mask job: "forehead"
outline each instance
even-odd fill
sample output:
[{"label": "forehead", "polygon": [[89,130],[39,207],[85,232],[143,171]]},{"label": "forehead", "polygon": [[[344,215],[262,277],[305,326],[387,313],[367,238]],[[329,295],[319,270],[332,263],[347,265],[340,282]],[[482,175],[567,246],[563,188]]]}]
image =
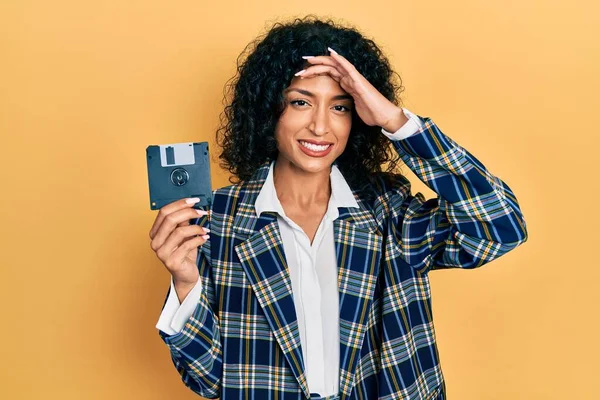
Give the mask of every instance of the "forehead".
[{"label": "forehead", "polygon": [[306,79],[294,78],[289,86],[283,91],[284,95],[289,94],[301,94],[313,98],[323,97],[335,99],[352,99],[352,96],[342,89],[338,82],[326,75],[318,75]]}]

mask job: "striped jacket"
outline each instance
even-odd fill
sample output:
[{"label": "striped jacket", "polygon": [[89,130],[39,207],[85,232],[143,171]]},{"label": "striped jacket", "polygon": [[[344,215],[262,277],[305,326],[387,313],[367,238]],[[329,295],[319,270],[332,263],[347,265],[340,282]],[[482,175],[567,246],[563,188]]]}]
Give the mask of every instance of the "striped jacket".
[{"label": "striped jacket", "polygon": [[[429,117],[419,117],[424,125],[419,132],[405,139],[391,142],[405,164],[439,196],[426,200],[420,192],[412,195],[410,183],[403,175],[396,175],[392,185],[382,179],[377,198],[368,204],[354,191],[360,208],[342,207],[333,225],[338,271],[340,326],[340,386],[339,400],[399,399],[422,400],[446,399],[445,381],[441,369],[432,317],[429,272],[436,269],[453,268],[471,269],[481,266],[515,248],[527,239],[526,225],[515,195],[506,183],[492,174],[471,154],[443,133]],[[195,222],[211,229],[211,238],[199,248],[198,265],[204,289],[193,313],[180,333],[168,335],[159,330],[160,337],[168,346],[172,360],[186,386],[206,398],[296,400],[310,398],[305,372],[290,280],[276,215],[267,211],[256,217],[254,203],[270,168],[267,161],[248,181],[215,190],[209,216],[198,218]]]}]

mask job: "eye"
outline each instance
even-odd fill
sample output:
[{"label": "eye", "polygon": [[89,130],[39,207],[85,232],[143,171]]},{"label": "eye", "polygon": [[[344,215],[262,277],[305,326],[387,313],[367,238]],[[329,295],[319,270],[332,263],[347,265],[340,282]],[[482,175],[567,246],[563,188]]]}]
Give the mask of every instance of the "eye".
[{"label": "eye", "polygon": [[[337,105],[334,107],[341,107],[346,110],[345,111],[346,112],[352,111],[351,110],[351,109],[345,106],[341,105]],[[339,111],[343,111],[345,110],[337,110]]]},{"label": "eye", "polygon": [[[289,102],[291,103],[289,104],[294,104],[301,103],[307,104],[306,101],[302,100],[294,100]],[[299,105],[301,104],[297,104]]]}]

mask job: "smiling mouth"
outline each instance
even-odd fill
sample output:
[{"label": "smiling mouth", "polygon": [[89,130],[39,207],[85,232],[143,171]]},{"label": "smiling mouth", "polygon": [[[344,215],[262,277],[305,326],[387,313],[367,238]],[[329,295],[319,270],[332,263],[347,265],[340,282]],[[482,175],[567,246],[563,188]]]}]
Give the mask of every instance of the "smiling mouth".
[{"label": "smiling mouth", "polygon": [[299,139],[299,143],[304,147],[312,151],[317,152],[322,152],[328,150],[332,145],[333,144],[319,145],[318,145],[300,140]]}]

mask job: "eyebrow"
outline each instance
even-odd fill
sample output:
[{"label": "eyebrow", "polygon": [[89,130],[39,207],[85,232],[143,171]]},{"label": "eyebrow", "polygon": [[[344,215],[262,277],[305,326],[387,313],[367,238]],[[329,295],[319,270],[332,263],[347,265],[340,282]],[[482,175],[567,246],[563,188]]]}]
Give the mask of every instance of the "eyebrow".
[{"label": "eyebrow", "polygon": [[[288,94],[287,93],[292,91],[296,91],[307,96],[315,98],[314,97],[316,96],[311,92],[303,89],[295,88],[288,88],[284,90],[284,93]],[[349,94],[342,94],[331,97],[334,100],[345,100],[345,99],[349,100],[353,100],[353,97]]]}]

